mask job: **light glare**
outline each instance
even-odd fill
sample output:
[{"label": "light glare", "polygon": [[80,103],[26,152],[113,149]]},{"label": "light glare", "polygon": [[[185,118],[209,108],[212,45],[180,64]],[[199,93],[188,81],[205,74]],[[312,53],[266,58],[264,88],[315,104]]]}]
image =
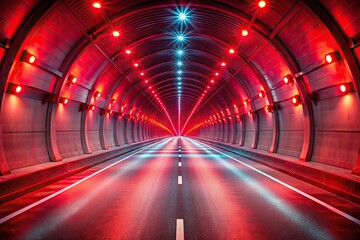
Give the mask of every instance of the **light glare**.
[{"label": "light glare", "polygon": [[266,5],[266,1],[262,0],[260,1],[259,1],[258,5],[260,8],[264,8]]},{"label": "light glare", "polygon": [[18,85],[15,90],[17,92],[15,93],[20,93],[22,89],[23,88],[19,85]]},{"label": "light glare", "polygon": [[249,33],[248,30],[244,29],[242,31],[242,36],[246,37],[246,35],[247,37]]},{"label": "light glare", "polygon": [[181,20],[185,20],[186,19],[186,15],[184,13],[180,13],[179,16],[180,21]]},{"label": "light glare", "polygon": [[120,32],[118,31],[113,31],[113,36],[115,37],[119,37],[120,36]]},{"label": "light glare", "polygon": [[178,35],[177,38],[178,41],[184,41],[184,39],[185,39],[183,35]]},{"label": "light glare", "polygon": [[329,63],[331,63],[333,60],[331,55],[326,55],[326,61]]},{"label": "light glare", "polygon": [[95,8],[100,9],[101,8],[101,4],[98,2],[94,2],[92,6]]},{"label": "light glare", "polygon": [[350,88],[348,84],[341,84],[339,88],[342,93],[346,93],[347,94],[349,92]]}]

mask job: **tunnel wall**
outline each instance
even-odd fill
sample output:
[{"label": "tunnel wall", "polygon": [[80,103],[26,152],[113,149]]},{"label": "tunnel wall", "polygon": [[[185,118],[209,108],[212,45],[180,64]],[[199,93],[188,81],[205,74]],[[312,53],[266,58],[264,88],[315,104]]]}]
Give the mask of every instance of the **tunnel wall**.
[{"label": "tunnel wall", "polygon": [[[351,176],[360,175],[360,130],[359,112],[360,107],[358,87],[359,73],[359,60],[360,46],[358,41],[360,32],[359,17],[355,12],[359,10],[359,4],[355,1],[300,1],[285,18],[278,22],[278,26],[271,29],[269,38],[264,37],[264,43],[260,37],[250,39],[259,45],[263,43],[262,47],[257,48],[258,53],[248,52],[246,38],[244,47],[239,49],[242,58],[248,60],[243,62],[241,70],[232,70],[237,73],[218,94],[228,97],[228,101],[213,106],[218,111],[237,105],[240,110],[232,116],[240,115],[241,119],[240,126],[244,126],[244,135],[238,126],[235,134],[238,136],[235,145],[255,151],[270,153],[299,161],[307,161],[318,164],[324,168],[331,167],[347,171]],[[190,132],[189,136],[201,137],[223,143],[220,139],[214,138],[209,133],[221,127],[217,119],[208,119],[217,112],[199,110],[198,123],[199,128]],[[331,52],[337,52],[340,56],[338,60],[330,64],[325,63],[324,56]],[[347,83],[352,86],[352,90],[344,94],[339,91],[339,84]],[[301,96],[301,105],[295,107],[289,99],[297,93]],[[294,84],[287,84],[281,83],[282,78],[289,73],[294,77]],[[264,109],[268,104],[276,107],[273,113],[267,113]],[[259,90],[266,90],[266,98],[258,98]],[[242,102],[246,99],[250,99],[251,103],[245,106]],[[242,85],[243,92],[237,89],[237,85]],[[254,112],[251,116],[246,113],[250,110]],[[242,145],[240,136],[245,137]],[[210,109],[209,103],[205,108]],[[255,134],[258,126],[258,135]]]},{"label": "tunnel wall", "polygon": [[56,121],[57,122],[56,127],[56,141],[59,148],[60,155],[64,158],[66,158],[82,154],[84,154],[84,152],[81,141],[81,113],[79,110],[80,104],[71,101],[65,109],[63,105],[59,106],[58,110],[59,114],[57,114]]}]

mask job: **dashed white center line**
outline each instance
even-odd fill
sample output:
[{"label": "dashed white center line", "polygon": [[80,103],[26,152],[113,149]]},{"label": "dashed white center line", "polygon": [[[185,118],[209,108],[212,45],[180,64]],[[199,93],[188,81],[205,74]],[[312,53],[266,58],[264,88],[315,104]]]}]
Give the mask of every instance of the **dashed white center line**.
[{"label": "dashed white center line", "polygon": [[184,240],[184,220],[182,219],[177,219],[176,224],[176,240]]},{"label": "dashed white center line", "polygon": [[181,155],[181,154],[179,154],[178,156],[180,159]]},{"label": "dashed white center line", "polygon": [[182,183],[182,176],[178,176],[178,184],[181,185]]},{"label": "dashed white center line", "polygon": [[178,166],[181,167],[182,165],[181,161],[180,163],[179,161]]}]

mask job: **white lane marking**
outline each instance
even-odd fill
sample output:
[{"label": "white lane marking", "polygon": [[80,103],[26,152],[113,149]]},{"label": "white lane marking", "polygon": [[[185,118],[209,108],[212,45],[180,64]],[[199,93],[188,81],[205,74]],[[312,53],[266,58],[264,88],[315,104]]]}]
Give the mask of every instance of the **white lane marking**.
[{"label": "white lane marking", "polygon": [[247,167],[255,171],[284,186],[289,189],[290,189],[307,198],[317,203],[334,212],[340,215],[357,224],[360,225],[360,220],[328,204],[306,193],[284,182],[258,169],[247,164],[220,151],[208,145],[198,141],[189,139],[189,141],[194,141],[207,147],[231,159],[237,162],[242,164]]},{"label": "white lane marking", "polygon": [[178,176],[178,184],[181,185],[182,183],[182,176]]},{"label": "white lane marking", "polygon": [[35,207],[53,198],[70,189],[87,180],[119,163],[153,146],[157,144],[161,144],[161,143],[166,141],[170,141],[171,139],[169,140],[164,140],[150,145],[118,161],[86,177],[52,194],[44,198],[25,207],[16,211],[11,214],[0,219],[0,224],[1,224]]},{"label": "white lane marking", "polygon": [[176,224],[176,240],[184,240],[184,220],[182,219],[177,219]]},{"label": "white lane marking", "polygon": [[181,155],[181,154],[179,154],[178,156],[180,159]]},{"label": "white lane marking", "polygon": [[182,165],[181,161],[180,163],[179,161],[178,166],[181,167]]}]

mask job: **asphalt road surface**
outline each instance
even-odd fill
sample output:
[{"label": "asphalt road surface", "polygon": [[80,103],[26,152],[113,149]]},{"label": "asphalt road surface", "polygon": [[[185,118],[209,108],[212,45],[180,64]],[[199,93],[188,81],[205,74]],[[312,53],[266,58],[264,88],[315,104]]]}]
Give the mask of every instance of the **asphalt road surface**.
[{"label": "asphalt road surface", "polygon": [[262,165],[221,150],[218,150],[192,139],[174,137],[104,163],[10,202],[0,205],[0,239],[166,239],[207,239],[212,240],[225,239],[360,239],[360,206],[347,200]]}]

